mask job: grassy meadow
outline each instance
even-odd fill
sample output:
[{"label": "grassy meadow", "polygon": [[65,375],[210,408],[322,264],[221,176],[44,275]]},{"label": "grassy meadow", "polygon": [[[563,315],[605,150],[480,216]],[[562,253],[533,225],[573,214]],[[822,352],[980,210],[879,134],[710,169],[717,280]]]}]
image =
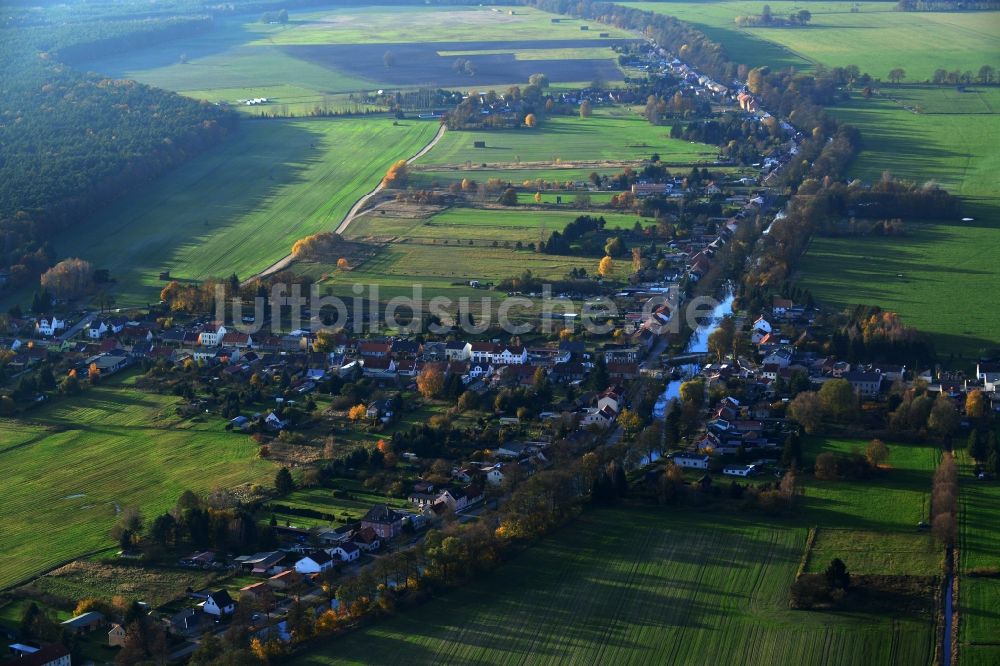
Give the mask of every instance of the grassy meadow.
[{"label": "grassy meadow", "polygon": [[299,665],[382,663],[386,664],[663,663],[927,664],[933,651],[932,624],[927,618],[789,611],[788,592],[806,542],[806,528],[766,526],[739,514],[633,508],[625,510],[608,509],[588,512],[569,527],[527,549],[497,571],[468,586],[445,593],[414,612],[408,612],[353,633],[293,662]]},{"label": "grassy meadow", "polygon": [[[602,61],[613,67],[614,53],[603,43],[599,33],[608,33],[610,38],[632,37],[622,31],[604,26],[592,31],[580,31],[581,21],[565,18],[552,24],[553,15],[525,7],[479,7],[377,6],[292,10],[288,24],[262,24],[259,13],[216,18],[212,29],[194,36],[165,42],[110,58],[85,62],[83,68],[121,78],[131,78],[200,99],[234,104],[241,99],[265,97],[272,101],[264,107],[238,107],[251,116],[261,112],[304,115],[317,107],[327,110],[351,109],[352,104],[336,97],[341,93],[373,90],[394,85],[392,75],[381,63],[385,44],[427,44],[426,55],[450,60],[458,56],[510,55],[514,60],[557,61]],[[304,57],[300,47],[339,47],[352,45],[373,46],[362,59],[338,58],[327,63]],[[559,41],[593,42],[593,46],[560,46]],[[490,48],[490,42],[516,42],[517,46]],[[468,86],[477,87],[476,77],[469,77]],[[525,83],[514,76],[507,84]],[[434,83],[414,80],[414,84]]]},{"label": "grassy meadow", "polygon": [[272,465],[256,459],[256,446],[249,437],[224,431],[222,420],[182,420],[174,414],[177,398],[140,392],[126,380],[96,387],[75,398],[61,400],[35,410],[23,421],[0,421],[0,462],[5,472],[5,482],[0,485],[0,505],[4,506],[3,551],[0,555],[0,590],[84,553],[115,546],[108,533],[122,508],[138,507],[148,518],[170,507],[186,488],[199,492],[251,482],[270,483],[274,472]]},{"label": "grassy meadow", "polygon": [[154,302],[163,283],[158,280],[159,271],[170,270],[173,278],[193,281],[236,273],[243,277],[256,273],[287,254],[296,240],[314,232],[333,230],[359,197],[374,187],[392,162],[415,154],[438,131],[435,123],[405,121],[396,126],[387,118],[243,122],[238,132],[219,147],[160,178],[148,187],[123,198],[55,242],[61,256],[80,256],[100,268],[108,268],[119,283],[118,305]]},{"label": "grassy meadow", "polygon": [[381,215],[378,210],[359,217],[347,228],[347,237],[393,237],[421,242],[441,242],[445,240],[455,243],[473,240],[476,244],[498,242],[538,242],[546,239],[554,231],[562,229],[580,215],[604,217],[607,229],[631,229],[637,221],[645,225],[655,224],[654,220],[642,218],[635,214],[626,214],[593,210],[572,210],[560,211],[525,208],[503,209],[453,207],[425,218],[394,217],[390,215]]},{"label": "grassy meadow", "polygon": [[[587,161],[629,161],[648,160],[653,153],[658,153],[663,163],[685,165],[716,161],[719,151],[711,146],[670,138],[670,128],[665,126],[654,127],[631,109],[616,107],[600,109],[587,119],[571,116],[549,116],[537,129],[449,132],[433,150],[417,162],[418,166],[444,165],[487,164],[494,168],[496,164],[541,163],[554,166],[560,162]],[[487,148],[474,148],[475,141],[485,141]]]},{"label": "grassy meadow", "polygon": [[818,63],[831,67],[855,64],[876,78],[885,79],[892,68],[905,68],[908,81],[928,81],[938,67],[976,71],[983,64],[996,64],[997,42],[1000,37],[1000,12],[896,12],[894,2],[825,2],[785,1],[769,2],[773,15],[781,17],[806,8],[813,16],[807,27],[781,28],[740,28],[734,23],[737,16],[760,14],[762,2],[740,0],[735,2],[625,2],[620,4],[674,16],[697,27],[714,40],[723,44],[730,59],[752,67],[766,65],[775,68],[807,69]]}]

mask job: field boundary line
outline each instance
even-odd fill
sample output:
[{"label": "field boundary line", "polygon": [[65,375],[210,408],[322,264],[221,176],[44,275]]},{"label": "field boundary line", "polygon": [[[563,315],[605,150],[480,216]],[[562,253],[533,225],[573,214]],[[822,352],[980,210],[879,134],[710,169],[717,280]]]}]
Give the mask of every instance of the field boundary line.
[{"label": "field boundary line", "polygon": [[[335,233],[342,234],[353,220],[362,207],[372,198],[384,189],[381,181],[374,189],[358,199],[336,228]],[[284,270],[294,262],[294,256],[290,253],[263,270],[241,282],[243,286],[255,280]],[[438,143],[445,133],[446,127],[442,124],[433,138],[422,148],[416,154],[405,160],[408,165],[426,154]]]},{"label": "field boundary line", "polygon": [[806,542],[799,566],[794,579],[797,581],[805,571],[808,566],[819,529],[819,527],[813,527],[809,528]]}]

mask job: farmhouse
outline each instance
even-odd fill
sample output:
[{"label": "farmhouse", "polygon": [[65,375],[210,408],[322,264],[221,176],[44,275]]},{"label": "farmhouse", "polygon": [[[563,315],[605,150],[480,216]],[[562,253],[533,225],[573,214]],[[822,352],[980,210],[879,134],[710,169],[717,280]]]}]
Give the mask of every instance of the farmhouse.
[{"label": "farmhouse", "polygon": [[710,457],[706,455],[680,454],[673,457],[673,463],[681,467],[696,469],[708,469]]},{"label": "farmhouse", "polygon": [[360,556],[360,549],[357,544],[350,542],[346,542],[337,545],[327,550],[330,556],[339,558],[341,561],[348,562],[357,560]]},{"label": "farmhouse", "polygon": [[85,634],[105,626],[106,622],[105,616],[101,612],[91,611],[77,616],[65,621],[60,624],[64,632],[67,632],[73,635]]},{"label": "farmhouse", "polygon": [[305,556],[295,564],[295,571],[302,574],[313,574],[327,571],[333,568],[333,559],[326,551],[314,551]]},{"label": "farmhouse", "polygon": [[391,539],[401,533],[404,519],[404,514],[383,504],[372,507],[362,519],[361,526],[364,528],[368,527],[372,528],[381,539]]},{"label": "farmhouse", "polygon": [[867,372],[855,371],[844,374],[844,379],[851,383],[852,387],[863,396],[872,397],[879,395],[883,377],[879,372]]},{"label": "farmhouse", "polygon": [[220,590],[209,594],[206,600],[201,604],[204,611],[207,614],[219,617],[232,614],[235,609],[235,603],[226,590]]},{"label": "farmhouse", "polygon": [[112,647],[119,647],[123,645],[125,636],[125,628],[120,624],[114,622],[108,632],[108,645]]},{"label": "farmhouse", "polygon": [[44,316],[37,319],[35,323],[35,329],[38,334],[45,336],[51,336],[60,330],[66,329],[66,321],[53,316]]}]

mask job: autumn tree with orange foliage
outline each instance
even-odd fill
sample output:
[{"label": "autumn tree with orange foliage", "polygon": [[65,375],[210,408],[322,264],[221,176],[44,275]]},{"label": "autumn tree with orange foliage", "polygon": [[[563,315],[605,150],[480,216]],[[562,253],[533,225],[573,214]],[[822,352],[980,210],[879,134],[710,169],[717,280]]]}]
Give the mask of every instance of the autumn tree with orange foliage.
[{"label": "autumn tree with orange foliage", "polygon": [[349,410],[348,414],[348,418],[353,421],[357,421],[365,419],[367,415],[367,407],[363,404],[357,404]]},{"label": "autumn tree with orange foliage", "polygon": [[342,239],[339,234],[331,232],[322,232],[302,238],[296,241],[292,248],[292,254],[295,259],[318,259],[329,256],[337,246],[341,243]]},{"label": "autumn tree with orange foliage", "polygon": [[94,271],[90,263],[78,258],[69,258],[59,262],[41,275],[40,282],[42,287],[54,295],[61,298],[75,298],[85,294],[92,288]]},{"label": "autumn tree with orange foliage", "polygon": [[535,114],[529,113],[525,118],[525,126],[529,128],[534,128],[537,124],[537,120]]},{"label": "autumn tree with orange foliage", "polygon": [[601,259],[598,268],[598,272],[601,277],[608,277],[612,275],[614,271],[614,261],[610,256],[606,256]]},{"label": "autumn tree with orange foliage", "polygon": [[408,180],[409,174],[407,160],[399,160],[389,167],[382,181],[382,186],[386,188],[395,188],[404,187]]},{"label": "autumn tree with orange foliage", "polygon": [[439,395],[444,387],[444,377],[441,371],[434,367],[427,367],[417,376],[417,387],[422,396],[426,399],[431,399]]},{"label": "autumn tree with orange foliage", "polygon": [[350,266],[348,260],[342,257],[337,260],[337,268],[342,271],[346,271],[350,270]]}]

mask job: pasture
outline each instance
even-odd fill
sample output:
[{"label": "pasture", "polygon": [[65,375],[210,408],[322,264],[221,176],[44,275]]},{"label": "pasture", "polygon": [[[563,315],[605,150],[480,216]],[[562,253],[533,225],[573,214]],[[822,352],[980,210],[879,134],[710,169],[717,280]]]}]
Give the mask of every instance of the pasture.
[{"label": "pasture", "polygon": [[80,256],[98,267],[109,269],[119,283],[118,305],[139,304],[155,301],[163,283],[158,280],[159,271],[170,270],[173,278],[190,281],[236,274],[246,278],[288,254],[294,241],[314,232],[334,230],[357,199],[374,187],[392,162],[413,155],[435,135],[437,124],[405,120],[396,126],[387,118],[243,122],[237,133],[218,148],[165,175],[140,192],[132,193],[56,240],[55,244],[61,256]]},{"label": "pasture", "polygon": [[982,64],[995,64],[1000,33],[1000,12],[896,12],[892,2],[803,2],[781,1],[768,3],[774,15],[782,17],[802,9],[810,10],[812,18],[807,27],[777,28],[740,28],[735,23],[735,17],[760,13],[762,3],[742,0],[735,2],[668,2],[662,3],[628,2],[620,4],[675,16],[694,25],[725,47],[731,59],[752,67],[766,65],[775,68],[809,68],[818,63],[831,67],[855,64],[875,78],[884,80],[891,69],[900,67],[906,70],[906,80],[915,82],[929,80],[934,70],[939,68],[977,71]]},{"label": "pasture", "polygon": [[414,612],[408,612],[353,633],[293,662],[299,665],[382,663],[391,664],[470,663],[599,663],[632,664],[666,663],[929,664],[933,648],[932,624],[928,618],[789,611],[788,592],[805,545],[806,529],[760,525],[739,514],[634,508],[589,511],[569,527],[519,553],[496,572],[462,588],[446,592]]},{"label": "pasture", "polygon": [[253,482],[269,483],[273,477],[273,465],[256,459],[256,445],[249,437],[224,431],[221,420],[183,420],[174,414],[177,398],[140,392],[127,381],[118,380],[35,410],[24,421],[0,421],[0,442],[21,441],[0,451],[0,461],[5,473],[5,482],[0,485],[0,503],[4,508],[4,548],[0,560],[0,588],[5,588],[63,562],[90,552],[115,547],[109,533],[121,508],[138,507],[148,518],[172,506],[184,489],[202,492]]},{"label": "pasture", "polygon": [[975,221],[943,220],[935,222],[906,220],[907,235],[900,238],[814,238],[801,269],[801,283],[821,301],[832,305],[875,304],[900,313],[906,323],[933,334],[937,352],[971,357],[997,342],[995,318],[988,308],[981,307],[981,287],[994,273],[1000,257],[1000,200],[996,193],[996,174],[1000,166],[1000,157],[993,148],[1000,140],[1000,90],[974,86],[961,93],[952,88],[921,86],[882,88],[881,96],[866,100],[855,95],[850,102],[832,111],[862,132],[862,150],[851,168],[852,174],[869,182],[878,178],[884,169],[913,182],[936,181],[963,198],[963,214]]},{"label": "pasture", "polygon": [[[686,166],[698,163],[713,162],[719,157],[715,147],[670,138],[670,128],[666,126],[652,126],[629,107],[599,108],[589,119],[570,116],[549,116],[535,129],[449,132],[434,149],[418,161],[419,166],[488,164],[493,168],[498,164],[534,163],[538,166],[554,167],[561,162],[588,161],[631,162],[648,159],[656,152],[665,164]],[[475,141],[484,141],[487,148],[474,148]]]},{"label": "pasture", "polygon": [[561,211],[515,207],[510,209],[452,207],[427,217],[398,217],[382,214],[377,210],[357,218],[346,230],[347,237],[394,237],[421,242],[450,240],[454,243],[470,240],[480,243],[505,242],[538,242],[547,240],[552,231],[560,231],[581,214],[605,218],[607,229],[632,229],[636,222],[646,225],[655,224],[653,220],[642,218],[635,214],[626,214],[593,210],[571,210]]},{"label": "pasture", "polygon": [[[523,84],[531,73],[545,72],[553,82],[588,82],[596,78],[619,81],[622,75],[609,48],[614,40],[633,36],[605,25],[590,31],[580,31],[581,22],[556,16],[525,7],[496,7],[369,6],[292,11],[288,24],[264,24],[258,13],[217,18],[212,29],[193,36],[157,44],[110,58],[80,63],[83,68],[116,77],[129,78],[209,101],[235,103],[241,99],[267,97],[270,103],[261,107],[238,107],[251,116],[258,113],[305,114],[317,106],[335,110],[339,105],[329,98],[337,94],[397,86],[452,86],[466,88]],[[458,52],[475,64],[475,75],[454,72],[452,65]],[[385,65],[384,56],[387,51],[394,55],[392,66]]]}]

